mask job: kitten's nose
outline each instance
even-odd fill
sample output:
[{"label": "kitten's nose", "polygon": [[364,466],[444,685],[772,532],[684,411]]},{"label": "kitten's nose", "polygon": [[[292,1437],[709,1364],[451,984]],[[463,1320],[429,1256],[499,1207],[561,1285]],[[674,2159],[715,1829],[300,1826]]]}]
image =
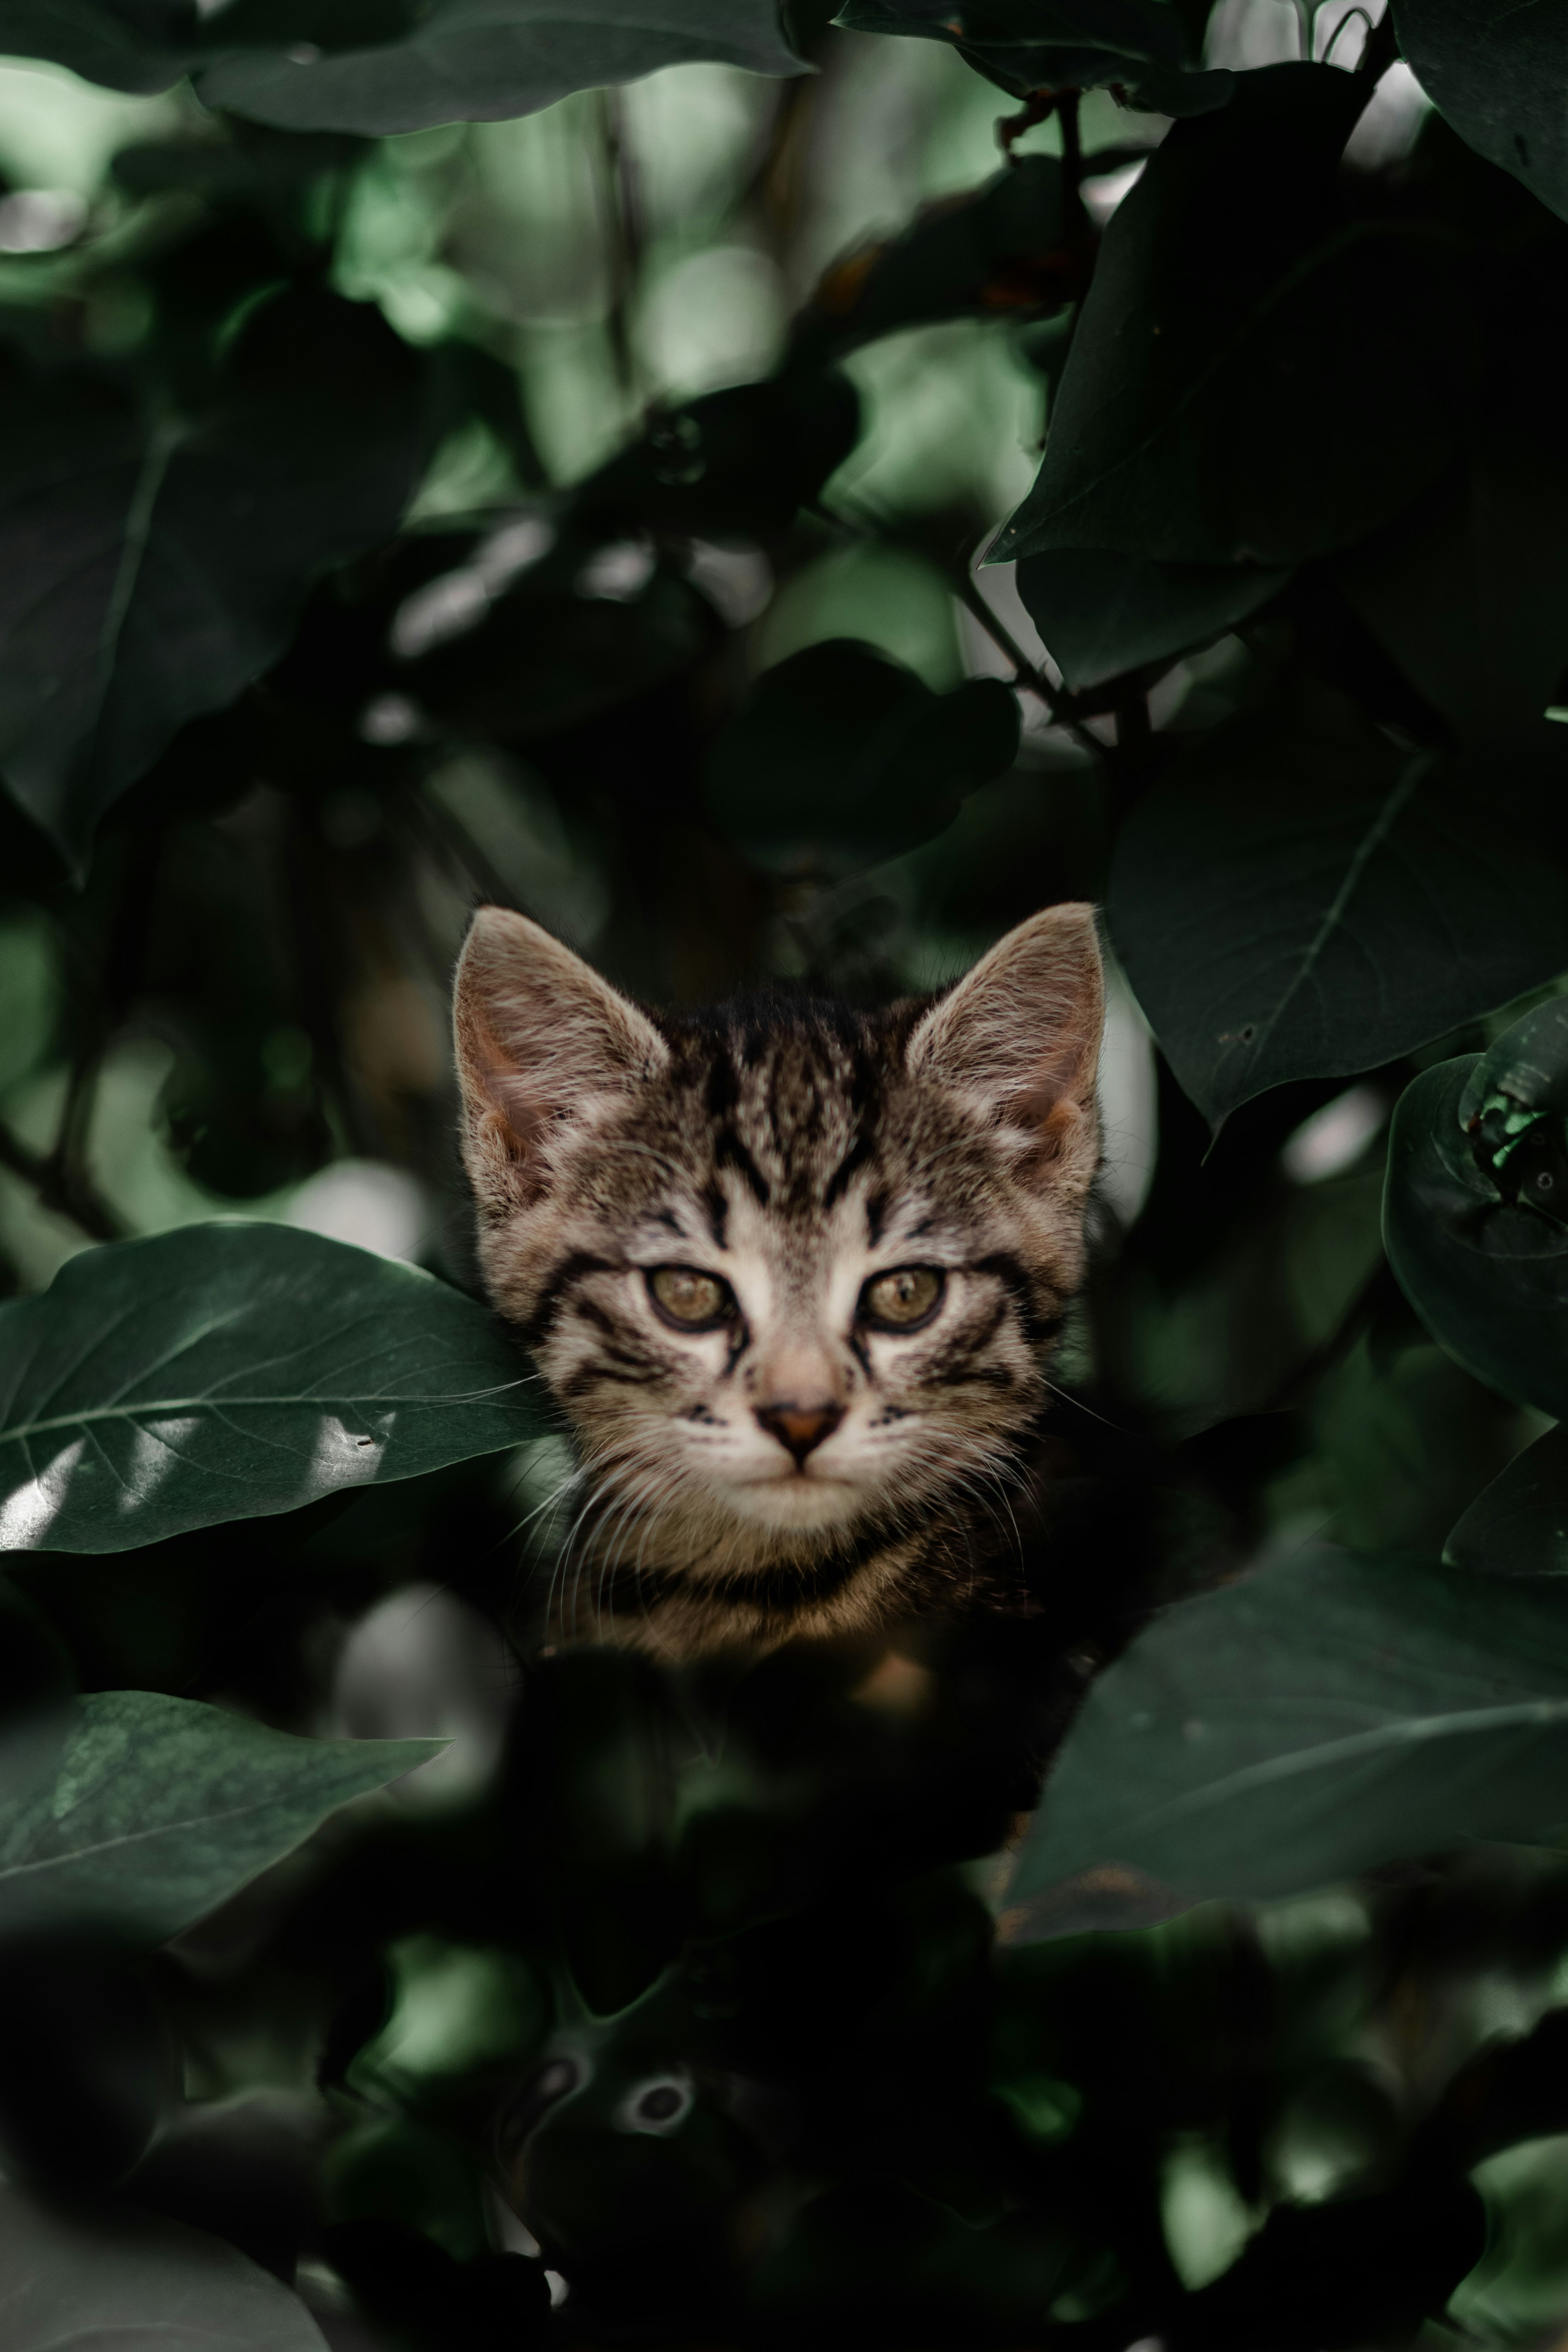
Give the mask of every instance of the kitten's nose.
[{"label": "kitten's nose", "polygon": [[788,1402],[755,1408],[755,1417],[762,1427],[777,1439],[794,1457],[798,1467],[803,1467],[807,1455],[834,1432],[843,1418],[843,1407],[833,1400],[806,1403]]}]

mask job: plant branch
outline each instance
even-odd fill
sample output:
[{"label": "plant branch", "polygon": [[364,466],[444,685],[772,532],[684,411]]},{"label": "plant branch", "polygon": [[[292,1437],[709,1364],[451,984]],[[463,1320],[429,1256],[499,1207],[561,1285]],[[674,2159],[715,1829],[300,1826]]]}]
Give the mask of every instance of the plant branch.
[{"label": "plant branch", "polygon": [[94,1241],[111,1242],[124,1237],[126,1230],[100,1195],[84,1171],[57,1169],[53,1156],[37,1152],[0,1124],[0,1164],[31,1186],[44,1207],[68,1218]]}]

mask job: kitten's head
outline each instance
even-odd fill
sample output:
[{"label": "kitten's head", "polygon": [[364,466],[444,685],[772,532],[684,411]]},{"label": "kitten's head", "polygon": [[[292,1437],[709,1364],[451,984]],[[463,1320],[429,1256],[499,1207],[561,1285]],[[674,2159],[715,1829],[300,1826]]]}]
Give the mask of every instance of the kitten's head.
[{"label": "kitten's head", "polygon": [[650,1518],[726,1584],[816,1557],[869,1528],[903,1529],[993,1473],[1044,1402],[1043,1362],[1063,1307],[1082,1276],[1084,1204],[1100,1159],[1094,1082],[1102,1021],[1102,976],[1090,909],[1058,906],[1022,924],[944,994],[867,1013],[833,1003],[770,998],[689,1016],[643,1012],[526,918],[490,907],[477,914],[457,975],[456,1024],[467,1163],[479,1208],[481,1264],[492,1299],[523,1334],[605,1486],[647,1540]]}]

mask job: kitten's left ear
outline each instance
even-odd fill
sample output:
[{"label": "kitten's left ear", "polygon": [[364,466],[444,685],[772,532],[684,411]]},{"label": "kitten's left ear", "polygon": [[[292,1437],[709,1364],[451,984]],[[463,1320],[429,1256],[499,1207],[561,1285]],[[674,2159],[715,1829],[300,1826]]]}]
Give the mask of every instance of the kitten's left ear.
[{"label": "kitten's left ear", "polygon": [[1104,1016],[1104,982],[1093,911],[1087,904],[1069,902],[1037,914],[1005,936],[920,1022],[908,1045],[906,1061],[910,1075],[954,1092],[1019,1148],[1021,1175],[1073,1192],[1087,1192],[1098,1168],[1100,1147],[1095,1087]]}]

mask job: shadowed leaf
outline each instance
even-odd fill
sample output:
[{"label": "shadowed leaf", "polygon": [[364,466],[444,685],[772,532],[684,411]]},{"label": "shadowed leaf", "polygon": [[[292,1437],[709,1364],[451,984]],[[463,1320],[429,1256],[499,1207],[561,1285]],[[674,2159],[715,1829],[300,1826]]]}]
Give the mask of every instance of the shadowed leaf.
[{"label": "shadowed leaf", "polygon": [[1360,1558],[1325,1548],[1266,1567],[1231,1586],[1166,1610],[1094,1685],[1056,1768],[1008,1887],[1003,1927],[1017,1939],[1062,1931],[1052,1913],[1075,1880],[1100,1868],[1165,1892],[1168,1910],[1211,1896],[1272,1898],[1315,1887],[1382,1863],[1481,1841],[1538,1842],[1568,1818],[1568,1617],[1558,1592],[1482,1580],[1457,1569],[1390,1559]]}]

